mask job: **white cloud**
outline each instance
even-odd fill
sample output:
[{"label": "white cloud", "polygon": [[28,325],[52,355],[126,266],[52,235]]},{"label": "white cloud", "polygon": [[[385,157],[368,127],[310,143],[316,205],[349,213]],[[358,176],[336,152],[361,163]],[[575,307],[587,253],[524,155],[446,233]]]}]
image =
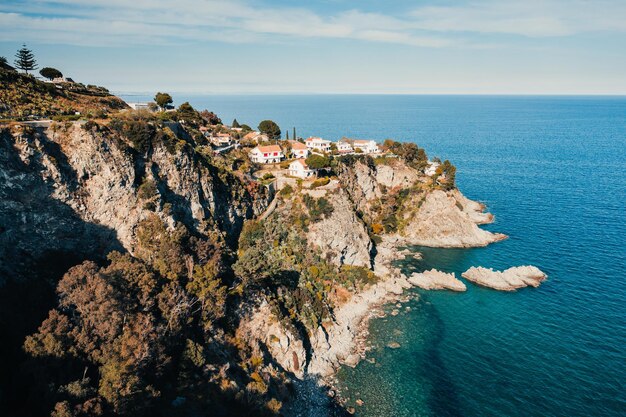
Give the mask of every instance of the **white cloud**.
[{"label": "white cloud", "polygon": [[419,7],[401,16],[393,16],[381,13],[365,13],[358,10],[349,10],[323,16],[305,8],[291,7],[254,7],[240,0],[132,0],[90,0],[86,5],[84,0],[49,0],[29,1],[27,8],[22,1],[9,0],[0,5],[0,35],[3,40],[48,42],[85,45],[162,44],[214,40],[226,42],[261,42],[290,40],[296,38],[322,38],[347,39],[435,48],[458,45],[474,47],[485,46],[468,40],[468,34],[503,34],[530,37],[552,37],[592,31],[626,31],[626,2],[617,0],[576,0],[476,1],[457,6],[436,7],[430,6]]}]

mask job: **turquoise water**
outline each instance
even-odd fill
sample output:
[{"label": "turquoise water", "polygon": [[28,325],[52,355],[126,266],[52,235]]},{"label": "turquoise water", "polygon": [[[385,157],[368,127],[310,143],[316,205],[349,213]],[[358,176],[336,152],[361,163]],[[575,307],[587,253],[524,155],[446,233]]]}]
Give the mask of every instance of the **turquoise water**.
[{"label": "turquoise water", "polygon": [[[532,263],[548,273],[549,279],[540,288],[503,293],[468,285],[467,293],[420,292],[420,299],[407,304],[412,310],[371,322],[374,363],[363,362],[354,369],[343,369],[339,374],[344,396],[363,399],[365,406],[356,408],[359,416],[626,416],[626,98],[602,97],[335,96],[216,96],[212,97],[186,97],[195,107],[210,108],[229,123],[234,118],[254,126],[263,118],[275,119],[283,129],[296,125],[301,136],[317,135],[332,139],[347,136],[415,141],[431,155],[449,159],[458,166],[457,185],[468,197],[485,202],[497,221],[486,228],[508,234],[510,239],[485,248],[464,250],[420,248],[425,259],[402,264],[406,271],[434,268],[459,273],[474,265],[499,268]],[[394,340],[402,346],[394,350],[384,346]]]}]

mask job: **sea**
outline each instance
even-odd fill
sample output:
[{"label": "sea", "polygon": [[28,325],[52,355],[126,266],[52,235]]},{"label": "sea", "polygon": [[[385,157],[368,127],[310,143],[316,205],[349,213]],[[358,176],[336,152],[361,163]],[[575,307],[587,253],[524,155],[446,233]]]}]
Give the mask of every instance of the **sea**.
[{"label": "sea", "polygon": [[[431,156],[450,160],[457,168],[457,185],[467,197],[483,202],[496,221],[484,228],[509,235],[508,239],[485,248],[467,249],[413,248],[423,254],[422,260],[406,260],[399,265],[407,273],[433,268],[459,275],[473,265],[501,269],[521,265],[535,265],[548,274],[548,280],[540,286],[508,293],[482,288],[468,282],[467,293],[413,290],[416,297],[399,309],[400,314],[371,320],[369,358],[354,368],[342,368],[337,375],[339,390],[359,416],[458,416],[563,417],[626,416],[626,97],[570,96],[263,95],[173,95],[177,102],[189,101],[195,108],[215,111],[226,124],[234,119],[254,127],[263,119],[275,120],[283,131],[303,137],[388,139],[415,142]],[[150,97],[124,96],[128,101],[142,101]],[[387,347],[393,341],[401,347]]]}]

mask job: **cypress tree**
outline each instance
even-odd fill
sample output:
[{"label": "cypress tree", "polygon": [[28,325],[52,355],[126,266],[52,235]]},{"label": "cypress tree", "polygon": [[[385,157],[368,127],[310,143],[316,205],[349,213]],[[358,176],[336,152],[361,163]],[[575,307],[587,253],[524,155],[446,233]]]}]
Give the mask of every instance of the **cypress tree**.
[{"label": "cypress tree", "polygon": [[293,139],[296,140],[297,140],[296,132],[296,128],[294,126],[293,131]]},{"label": "cypress tree", "polygon": [[31,50],[27,48],[25,44],[23,44],[23,47],[17,52],[15,56],[16,58],[14,62],[16,68],[23,70],[24,72],[28,74],[28,71],[35,71],[38,67],[35,60],[34,55]]},{"label": "cypress tree", "polygon": [[289,131],[286,131],[286,139],[288,142],[289,138]]}]

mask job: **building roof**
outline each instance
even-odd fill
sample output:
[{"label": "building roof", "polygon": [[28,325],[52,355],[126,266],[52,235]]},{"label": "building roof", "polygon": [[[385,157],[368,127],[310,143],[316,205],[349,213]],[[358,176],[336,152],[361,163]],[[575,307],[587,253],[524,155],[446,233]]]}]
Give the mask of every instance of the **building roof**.
[{"label": "building roof", "polygon": [[375,141],[371,140],[356,139],[356,140],[352,141],[356,144],[368,144]]},{"label": "building roof", "polygon": [[309,137],[310,138],[306,139],[306,142],[326,142],[330,143],[330,141],[317,137]]},{"label": "building roof", "polygon": [[257,146],[256,148],[260,151],[265,153],[266,152],[282,152],[282,149],[277,145],[268,145],[266,146]]},{"label": "building roof", "polygon": [[301,165],[305,168],[303,169],[309,169],[309,168],[305,161],[301,159],[298,159],[294,161],[289,165],[296,163]]},{"label": "building roof", "polygon": [[306,145],[298,141],[292,140],[287,141],[289,142],[294,150],[305,150],[307,149]]}]

